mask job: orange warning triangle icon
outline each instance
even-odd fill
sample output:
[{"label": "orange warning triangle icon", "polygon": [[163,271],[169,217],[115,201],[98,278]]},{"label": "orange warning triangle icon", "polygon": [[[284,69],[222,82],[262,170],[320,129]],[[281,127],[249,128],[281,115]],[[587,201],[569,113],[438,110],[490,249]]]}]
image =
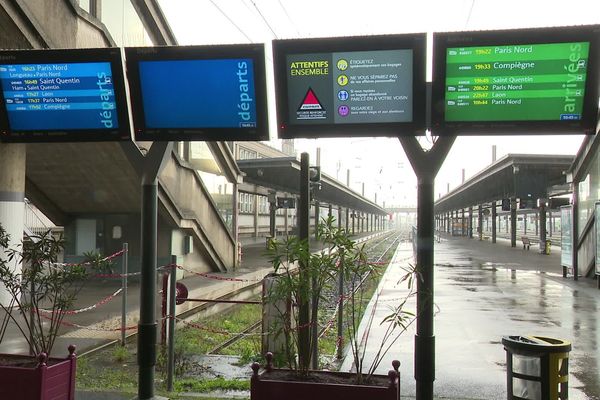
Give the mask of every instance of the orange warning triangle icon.
[{"label": "orange warning triangle icon", "polygon": [[303,110],[323,110],[323,108],[312,88],[309,87],[309,88],[298,110],[300,111]]}]

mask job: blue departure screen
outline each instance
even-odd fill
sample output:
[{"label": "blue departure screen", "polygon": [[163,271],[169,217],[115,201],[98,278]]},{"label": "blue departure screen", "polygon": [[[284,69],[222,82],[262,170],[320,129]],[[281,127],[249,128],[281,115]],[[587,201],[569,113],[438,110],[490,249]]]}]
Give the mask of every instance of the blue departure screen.
[{"label": "blue departure screen", "polygon": [[0,78],[11,131],[53,131],[99,129],[111,130],[118,128],[118,123],[111,65],[107,62],[82,62],[76,63],[30,64],[0,64]]},{"label": "blue departure screen", "polygon": [[257,126],[257,118],[253,61],[249,59],[212,59],[208,60],[144,61],[139,62],[139,69],[146,129],[177,128],[253,128]]}]

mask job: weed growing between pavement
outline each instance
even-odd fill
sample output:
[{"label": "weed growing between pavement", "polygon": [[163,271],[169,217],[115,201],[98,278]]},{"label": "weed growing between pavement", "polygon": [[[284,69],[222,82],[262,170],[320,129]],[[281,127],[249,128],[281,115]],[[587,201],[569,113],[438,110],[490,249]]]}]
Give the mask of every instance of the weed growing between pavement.
[{"label": "weed growing between pavement", "polygon": [[[184,359],[177,360],[178,356],[185,358],[191,355],[201,355],[206,354],[214,349],[233,335],[240,332],[261,320],[262,310],[260,305],[247,304],[238,306],[226,313],[219,316],[214,316],[208,319],[198,319],[188,326],[178,328],[175,338],[175,346],[176,364],[185,363]],[[258,330],[218,352],[218,354],[241,356],[240,364],[250,363],[260,356],[261,340]],[[181,375],[186,375],[183,369]],[[226,331],[232,335],[225,334]]]},{"label": "weed growing between pavement", "polygon": [[216,391],[218,390],[223,391],[227,391],[231,390],[236,391],[245,391],[250,390],[250,384],[249,380],[229,380],[222,378],[218,378],[211,380],[200,380],[192,378],[186,378],[175,381],[175,392],[184,392],[203,393]]}]

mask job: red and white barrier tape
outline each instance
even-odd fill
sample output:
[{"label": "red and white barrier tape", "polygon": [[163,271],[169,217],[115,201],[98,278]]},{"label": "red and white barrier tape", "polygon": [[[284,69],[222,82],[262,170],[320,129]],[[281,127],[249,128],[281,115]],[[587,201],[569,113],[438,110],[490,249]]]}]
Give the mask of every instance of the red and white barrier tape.
[{"label": "red and white barrier tape", "polygon": [[141,272],[132,272],[134,273],[120,274],[122,273],[108,274],[95,274],[90,277],[92,278],[122,278],[126,276],[128,277],[137,276],[141,275]]},{"label": "red and white barrier tape", "polygon": [[[85,262],[83,263],[54,263],[54,265],[59,266],[67,267],[80,266],[89,266],[93,264],[90,262]],[[111,255],[107,256],[100,260],[100,262],[110,261],[115,258],[119,257],[125,253],[125,250],[121,250]]]},{"label": "red and white barrier tape", "polygon": [[[175,267],[179,269],[192,274],[198,276],[210,279],[225,281],[242,282],[261,282],[263,279],[245,279],[241,278],[225,277],[217,275],[193,271],[184,267],[179,265],[175,265]],[[172,268],[173,266],[166,266],[166,268],[170,267]]]},{"label": "red and white barrier tape", "polygon": [[[87,307],[75,310],[68,310],[62,311],[63,314],[68,315],[74,315],[88,311],[92,310],[107,303],[113,299],[122,292],[123,288],[119,288],[116,292],[110,295],[96,303]],[[52,314],[53,312],[52,310],[48,310],[39,308],[38,311],[48,314]]]},{"label": "red and white barrier tape", "polygon": [[[124,329],[120,327],[118,328],[99,328],[80,325],[75,323],[63,320],[60,325],[71,327],[93,331],[106,332],[119,332],[124,330],[126,331],[133,330],[137,330],[137,325],[125,327]],[[43,318],[49,320],[52,318],[42,315],[40,316]]]}]

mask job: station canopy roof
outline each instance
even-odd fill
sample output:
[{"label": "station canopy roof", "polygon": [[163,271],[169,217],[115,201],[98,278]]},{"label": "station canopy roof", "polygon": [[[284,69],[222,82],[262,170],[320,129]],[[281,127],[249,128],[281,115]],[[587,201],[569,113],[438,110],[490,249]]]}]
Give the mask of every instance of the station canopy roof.
[{"label": "station canopy roof", "polygon": [[[268,158],[241,160],[237,161],[239,168],[245,173],[244,182],[250,183],[274,190],[294,194],[299,194],[300,178],[300,163],[295,157],[280,157],[276,158]],[[334,179],[322,173],[321,178],[321,188],[315,192],[315,199],[322,203],[331,204],[335,207],[340,206],[361,212],[379,215],[388,215],[386,210]]]},{"label": "station canopy roof", "polygon": [[565,173],[570,167],[574,159],[572,155],[553,155],[509,154],[495,162],[466,181],[461,185],[435,202],[435,213],[443,213],[481,204],[486,205],[493,201],[514,197],[521,199],[527,199],[534,204],[540,199],[548,199],[550,187],[565,183]]}]

